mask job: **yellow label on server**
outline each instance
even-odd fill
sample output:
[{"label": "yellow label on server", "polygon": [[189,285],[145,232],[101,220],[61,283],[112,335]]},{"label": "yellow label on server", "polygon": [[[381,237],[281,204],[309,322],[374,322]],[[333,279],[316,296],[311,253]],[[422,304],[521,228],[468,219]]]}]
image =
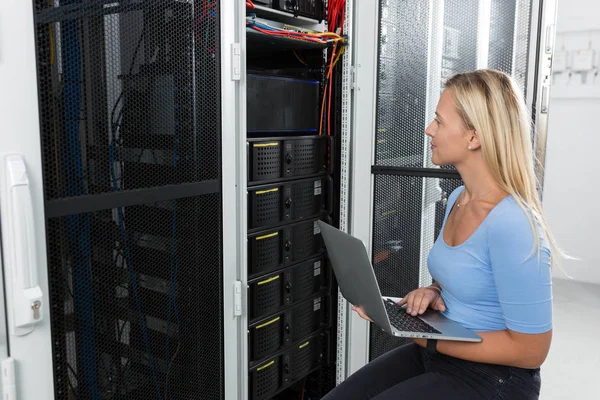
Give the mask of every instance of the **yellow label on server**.
[{"label": "yellow label on server", "polygon": [[256,369],[258,370],[256,371],[260,371],[274,364],[275,362],[275,360],[272,361],[265,365]]},{"label": "yellow label on server", "polygon": [[280,276],[278,275],[276,276],[263,281],[257,283],[258,285],[262,285],[276,280],[279,279]]},{"label": "yellow label on server", "polygon": [[308,341],[303,344],[299,346],[299,349],[301,349],[309,345],[311,343]]},{"label": "yellow label on server", "polygon": [[256,237],[256,241],[261,240],[277,236],[279,235],[279,232],[276,232],[274,233],[262,236]]},{"label": "yellow label on server", "polygon": [[256,327],[256,329],[260,329],[265,327],[280,320],[281,317],[278,317],[272,320],[262,324]]},{"label": "yellow label on server", "polygon": [[279,143],[277,142],[273,142],[269,143],[256,143],[255,142],[254,147],[274,147],[279,145]]},{"label": "yellow label on server", "polygon": [[257,194],[257,195],[269,193],[276,192],[280,189],[278,188],[274,188],[274,189],[259,191],[254,192]]}]

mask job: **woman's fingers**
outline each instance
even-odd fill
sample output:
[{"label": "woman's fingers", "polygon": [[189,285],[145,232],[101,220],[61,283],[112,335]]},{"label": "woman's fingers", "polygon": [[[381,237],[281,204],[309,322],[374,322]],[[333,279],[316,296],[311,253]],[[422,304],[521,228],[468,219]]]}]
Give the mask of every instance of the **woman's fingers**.
[{"label": "woman's fingers", "polygon": [[426,288],[420,288],[409,293],[397,303],[399,307],[406,305],[406,312],[414,316],[422,314],[426,311],[428,307],[440,311],[445,311],[446,308],[441,296],[436,291]]},{"label": "woman's fingers", "polygon": [[441,296],[439,296],[437,300],[435,302],[433,306],[433,309],[443,312],[446,310],[445,304]]},{"label": "woman's fingers", "polygon": [[364,312],[362,308],[363,307],[358,307],[353,305],[352,308],[352,309],[358,313],[360,317],[368,321],[373,322]]},{"label": "woman's fingers", "polygon": [[432,303],[432,299],[430,294],[428,293],[422,295],[420,304],[418,306],[418,314],[420,315],[424,313],[430,305]]},{"label": "woman's fingers", "polygon": [[417,291],[412,298],[412,301],[409,302],[407,308],[407,312],[412,315],[415,316],[418,314],[423,298],[424,295],[422,291]]},{"label": "woman's fingers", "polygon": [[402,299],[401,304],[399,303],[401,306],[406,304],[406,311],[409,312],[409,308],[410,308],[414,300],[415,291],[413,291],[409,293]]}]

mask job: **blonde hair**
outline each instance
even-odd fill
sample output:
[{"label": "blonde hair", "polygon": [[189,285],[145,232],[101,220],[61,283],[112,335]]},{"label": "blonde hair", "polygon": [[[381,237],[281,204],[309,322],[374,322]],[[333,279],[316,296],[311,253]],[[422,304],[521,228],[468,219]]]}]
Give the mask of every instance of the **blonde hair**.
[{"label": "blonde hair", "polygon": [[514,80],[507,74],[494,70],[478,70],[473,72],[455,75],[446,82],[445,88],[451,91],[455,97],[456,105],[466,127],[477,132],[481,146],[483,158],[496,181],[503,190],[511,194],[526,214],[534,234],[534,247],[531,253],[537,252],[540,258],[540,228],[549,244],[552,261],[556,260],[561,252],[558,248],[544,216],[538,190],[538,181],[535,171],[535,159],[532,147],[532,121],[520,89]]}]

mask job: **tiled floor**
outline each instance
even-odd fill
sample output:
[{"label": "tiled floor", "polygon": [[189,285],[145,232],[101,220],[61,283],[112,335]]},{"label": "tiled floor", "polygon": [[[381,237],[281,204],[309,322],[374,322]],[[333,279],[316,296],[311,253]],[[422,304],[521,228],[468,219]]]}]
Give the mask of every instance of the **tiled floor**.
[{"label": "tiled floor", "polygon": [[542,387],[541,400],[585,400],[600,399],[600,286],[559,279],[555,279],[553,284],[554,298],[554,322],[553,341],[549,356],[542,368]]}]

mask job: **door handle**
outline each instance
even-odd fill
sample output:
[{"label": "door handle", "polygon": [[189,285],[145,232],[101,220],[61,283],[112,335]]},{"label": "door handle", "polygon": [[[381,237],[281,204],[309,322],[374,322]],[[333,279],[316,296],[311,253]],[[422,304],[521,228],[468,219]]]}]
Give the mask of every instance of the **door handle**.
[{"label": "door handle", "polygon": [[6,198],[8,215],[6,215],[7,242],[5,248],[7,268],[10,272],[10,276],[12,292],[12,316],[11,333],[20,336],[25,335],[33,331],[35,323],[40,322],[43,318],[43,295],[38,283],[35,229],[33,217],[33,206],[30,183],[23,157],[19,155],[7,155],[5,159],[5,189],[4,194]]}]

